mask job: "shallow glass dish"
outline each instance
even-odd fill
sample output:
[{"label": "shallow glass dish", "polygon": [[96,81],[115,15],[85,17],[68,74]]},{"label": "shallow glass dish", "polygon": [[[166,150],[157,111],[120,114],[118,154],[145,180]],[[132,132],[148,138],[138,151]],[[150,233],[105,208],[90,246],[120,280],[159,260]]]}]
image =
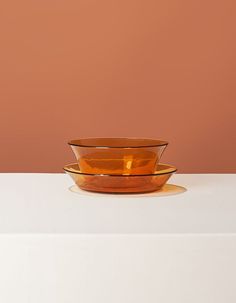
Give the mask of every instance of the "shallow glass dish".
[{"label": "shallow glass dish", "polygon": [[80,168],[80,171],[84,173],[99,174],[113,174],[117,175],[124,174],[150,174],[154,172],[164,150],[168,144],[168,142],[154,139],[130,138],[87,138],[85,139],[72,140],[68,142],[71,147],[75,155]]},{"label": "shallow glass dish", "polygon": [[97,174],[90,174],[81,172],[77,163],[73,163],[65,166],[64,168],[65,172],[69,174],[74,181],[77,186],[84,190],[88,191],[108,193],[142,193],[155,191],[160,190],[174,172],[178,171],[174,166],[163,164],[159,164],[156,170],[153,174],[137,175],[119,175]]}]

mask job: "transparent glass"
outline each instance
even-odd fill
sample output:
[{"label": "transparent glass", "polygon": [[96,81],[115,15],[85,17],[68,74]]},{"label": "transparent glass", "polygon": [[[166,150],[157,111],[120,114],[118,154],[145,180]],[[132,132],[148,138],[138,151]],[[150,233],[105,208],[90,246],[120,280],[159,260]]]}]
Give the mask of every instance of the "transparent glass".
[{"label": "transparent glass", "polygon": [[153,174],[139,175],[125,175],[87,174],[80,171],[77,163],[73,163],[65,166],[64,168],[65,172],[69,174],[74,181],[77,186],[84,190],[96,192],[111,193],[142,193],[155,191],[161,189],[171,176],[177,169],[172,166],[164,164],[159,164]]},{"label": "transparent glass", "polygon": [[78,162],[81,172],[96,174],[113,174],[117,175],[122,174],[149,174],[155,172],[156,167],[160,160],[162,154],[168,144],[168,142],[160,140],[150,139],[128,138],[89,138],[85,139],[72,140],[68,142],[74,153]]}]

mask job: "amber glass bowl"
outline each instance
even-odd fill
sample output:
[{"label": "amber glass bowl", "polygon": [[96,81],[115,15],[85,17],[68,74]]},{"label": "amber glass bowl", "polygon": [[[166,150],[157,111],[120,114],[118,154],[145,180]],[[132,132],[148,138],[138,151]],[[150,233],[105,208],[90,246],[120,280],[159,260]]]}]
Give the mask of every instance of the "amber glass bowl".
[{"label": "amber glass bowl", "polygon": [[112,174],[116,175],[125,174],[150,174],[154,172],[164,150],[168,144],[168,142],[154,139],[130,138],[87,138],[85,139],[71,140],[68,144],[70,145],[75,155],[80,168],[80,171],[84,173],[99,174]]},{"label": "amber glass bowl", "polygon": [[151,174],[139,175],[119,175],[97,174],[89,174],[81,172],[77,163],[73,163],[65,166],[64,168],[65,172],[69,174],[74,181],[77,186],[84,190],[88,191],[108,193],[142,193],[155,191],[160,190],[170,177],[177,169],[172,166],[164,164],[159,164],[157,167],[155,172]]}]

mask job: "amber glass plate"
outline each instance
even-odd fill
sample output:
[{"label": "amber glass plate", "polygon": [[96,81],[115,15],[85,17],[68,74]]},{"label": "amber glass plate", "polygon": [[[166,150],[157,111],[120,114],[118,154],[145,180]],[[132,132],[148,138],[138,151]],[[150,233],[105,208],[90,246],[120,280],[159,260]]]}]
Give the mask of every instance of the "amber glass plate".
[{"label": "amber glass plate", "polygon": [[93,174],[115,174],[119,175],[122,174],[150,174],[154,172],[164,150],[168,144],[168,142],[154,139],[136,138],[86,138],[84,139],[72,140],[68,143],[71,147],[77,159],[81,172]]},{"label": "amber glass plate", "polygon": [[64,168],[65,172],[69,174],[75,182],[77,186],[84,190],[96,192],[111,193],[142,193],[155,191],[160,190],[170,177],[177,169],[172,166],[164,164],[159,164],[154,174],[133,175],[119,175],[97,174],[90,174],[81,172],[77,163],[73,163],[65,166]]}]

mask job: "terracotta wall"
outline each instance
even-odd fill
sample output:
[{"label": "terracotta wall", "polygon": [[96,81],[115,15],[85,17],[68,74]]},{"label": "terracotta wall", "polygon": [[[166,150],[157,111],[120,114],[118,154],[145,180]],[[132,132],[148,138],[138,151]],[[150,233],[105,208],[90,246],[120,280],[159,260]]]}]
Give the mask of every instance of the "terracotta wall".
[{"label": "terracotta wall", "polygon": [[234,0],[166,0],[98,0],[7,0],[0,3],[0,136],[1,140],[0,155],[0,172],[59,172],[64,163],[71,162],[74,158],[66,142],[72,138],[91,136],[132,136],[155,137],[169,140],[170,144],[163,160],[177,165],[180,172],[236,172],[236,142],[235,137],[236,83],[236,20],[235,15],[236,5]]}]

